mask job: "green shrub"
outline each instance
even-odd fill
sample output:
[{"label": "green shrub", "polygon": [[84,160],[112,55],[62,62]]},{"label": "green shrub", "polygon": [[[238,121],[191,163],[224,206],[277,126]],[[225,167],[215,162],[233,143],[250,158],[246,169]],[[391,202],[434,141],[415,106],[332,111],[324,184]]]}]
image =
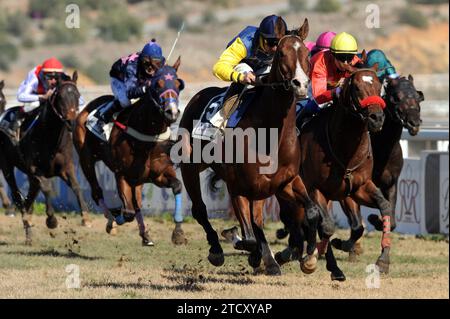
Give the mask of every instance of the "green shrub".
[{"label": "green shrub", "polygon": [[172,29],[177,30],[180,28],[184,20],[184,16],[178,13],[170,13],[167,19],[167,26]]},{"label": "green shrub", "polygon": [[78,56],[76,56],[72,54],[68,54],[68,55],[62,57],[61,60],[61,61],[65,67],[76,69],[80,69],[81,67],[81,63],[77,57]]},{"label": "green shrub", "polygon": [[0,33],[0,69],[6,71],[8,71],[12,62],[13,62],[17,59],[18,55],[18,50],[14,44],[8,40],[5,36]]},{"label": "green shrub", "polygon": [[400,10],[399,11],[399,22],[405,24],[410,25],[417,28],[427,28],[428,26],[428,21],[426,17],[419,11],[409,6],[407,6]]},{"label": "green shrub", "polygon": [[97,58],[87,67],[83,70],[86,75],[98,84],[105,84],[109,83],[109,72],[111,67],[111,63],[105,61],[105,60]]},{"label": "green shrub", "polygon": [[203,23],[208,24],[216,23],[217,22],[217,18],[213,11],[209,9],[203,13],[203,15],[202,19]]},{"label": "green shrub", "polygon": [[295,12],[299,12],[307,10],[307,7],[306,0],[289,0],[289,6],[290,10]]},{"label": "green shrub", "polygon": [[29,29],[30,21],[28,17],[26,15],[19,11],[16,12],[8,15],[7,18],[6,25],[6,29],[9,34],[19,38],[25,35],[27,30]]},{"label": "green shrub", "polygon": [[56,20],[56,21],[50,24],[46,30],[45,43],[50,44],[70,44],[81,43],[86,40],[86,36],[85,27],[81,28],[67,28],[65,25],[65,21]]},{"label": "green shrub", "polygon": [[115,7],[115,8],[108,9],[101,14],[98,21],[97,26],[99,30],[99,34],[103,39],[107,40],[111,40],[115,41],[122,42],[128,41],[131,36],[141,37],[142,33],[143,24],[138,18],[131,15],[126,12],[126,8]]},{"label": "green shrub", "polygon": [[443,4],[448,3],[448,0],[409,0],[410,3],[422,4],[426,5],[430,5]]},{"label": "green shrub", "polygon": [[315,8],[315,11],[327,13],[336,12],[340,11],[341,7],[341,5],[339,1],[337,0],[319,0]]}]

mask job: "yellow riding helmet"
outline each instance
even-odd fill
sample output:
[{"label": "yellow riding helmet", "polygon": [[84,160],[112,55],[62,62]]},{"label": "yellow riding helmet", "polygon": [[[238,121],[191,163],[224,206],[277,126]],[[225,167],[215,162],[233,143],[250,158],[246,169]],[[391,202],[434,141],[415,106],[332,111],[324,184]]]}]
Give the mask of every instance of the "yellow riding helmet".
[{"label": "yellow riding helmet", "polygon": [[338,54],[355,54],[358,52],[358,48],[356,40],[353,36],[345,32],[341,32],[336,35],[333,39],[330,48],[331,52]]}]

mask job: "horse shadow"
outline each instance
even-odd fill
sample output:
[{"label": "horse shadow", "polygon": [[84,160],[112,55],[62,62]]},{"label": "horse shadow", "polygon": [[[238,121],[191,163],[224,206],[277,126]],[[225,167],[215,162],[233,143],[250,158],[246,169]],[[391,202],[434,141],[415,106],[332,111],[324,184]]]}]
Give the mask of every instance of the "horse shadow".
[{"label": "horse shadow", "polygon": [[102,257],[94,256],[89,256],[81,255],[75,252],[71,251],[64,252],[60,252],[54,249],[44,249],[46,250],[34,251],[15,251],[7,252],[7,254],[14,255],[30,256],[31,257],[37,256],[42,257],[42,256],[57,257],[67,258],[72,259],[74,259],[91,260],[89,261],[102,259]]}]

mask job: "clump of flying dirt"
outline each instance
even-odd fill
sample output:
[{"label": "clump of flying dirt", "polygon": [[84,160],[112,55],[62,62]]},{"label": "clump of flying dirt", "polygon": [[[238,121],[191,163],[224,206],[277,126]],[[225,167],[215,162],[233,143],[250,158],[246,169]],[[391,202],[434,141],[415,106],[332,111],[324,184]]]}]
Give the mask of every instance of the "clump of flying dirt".
[{"label": "clump of flying dirt", "polygon": [[69,254],[76,255],[80,255],[81,249],[81,245],[80,238],[76,231],[71,223],[70,219],[65,215],[65,214],[61,216],[64,221],[63,226],[63,232],[65,236],[65,242],[64,246],[67,250]]}]

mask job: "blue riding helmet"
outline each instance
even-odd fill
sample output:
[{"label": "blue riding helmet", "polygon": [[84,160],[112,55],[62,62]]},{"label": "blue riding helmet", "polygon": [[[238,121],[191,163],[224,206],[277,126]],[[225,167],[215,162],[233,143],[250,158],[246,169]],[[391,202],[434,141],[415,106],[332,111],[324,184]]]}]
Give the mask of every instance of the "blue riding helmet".
[{"label": "blue riding helmet", "polygon": [[[259,27],[259,31],[261,36],[266,39],[270,39],[277,38],[277,36],[275,33],[275,29],[276,23],[278,16],[276,15],[272,15],[265,17],[261,22]],[[280,17],[285,27],[285,30],[287,30],[287,25],[283,18]]]},{"label": "blue riding helmet", "polygon": [[151,42],[147,43],[144,47],[141,52],[140,57],[149,57],[154,60],[158,60],[162,61],[163,64],[165,60],[165,59],[162,53],[162,49],[159,44],[157,44],[153,39]]}]

